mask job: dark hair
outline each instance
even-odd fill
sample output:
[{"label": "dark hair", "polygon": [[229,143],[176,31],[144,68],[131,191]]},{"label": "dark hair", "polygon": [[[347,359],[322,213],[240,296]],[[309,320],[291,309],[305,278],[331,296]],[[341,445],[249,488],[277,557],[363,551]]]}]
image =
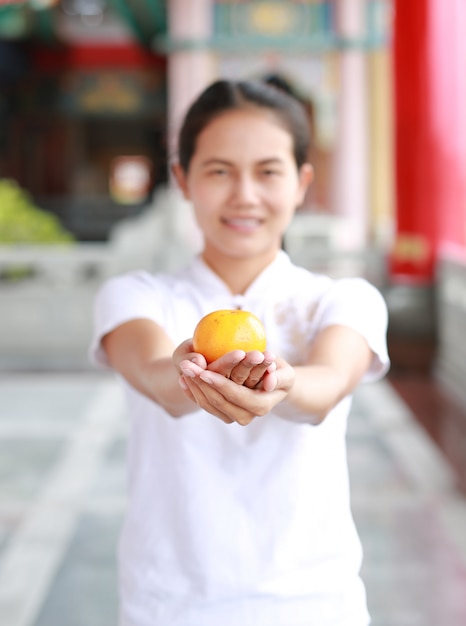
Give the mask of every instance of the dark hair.
[{"label": "dark hair", "polygon": [[178,141],[178,156],[180,165],[184,171],[188,171],[191,160],[195,151],[197,138],[203,130],[214,118],[227,111],[231,110],[254,107],[266,109],[273,112],[276,116],[278,121],[287,129],[293,138],[294,156],[298,168],[307,161],[307,157],[309,141],[309,127],[307,115],[301,103],[295,98],[276,87],[266,84],[262,81],[240,81],[218,80],[205,89],[189,108],[181,128]]},{"label": "dark hair", "polygon": [[267,84],[281,90],[289,95],[294,97],[298,99],[296,94],[290,82],[285,77],[275,73],[271,73],[264,76],[262,80]]}]

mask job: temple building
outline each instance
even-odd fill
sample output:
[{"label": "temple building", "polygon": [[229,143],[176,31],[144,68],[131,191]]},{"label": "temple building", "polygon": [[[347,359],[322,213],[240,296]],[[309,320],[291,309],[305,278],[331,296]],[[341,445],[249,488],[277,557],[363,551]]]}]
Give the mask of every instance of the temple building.
[{"label": "temple building", "polygon": [[306,105],[314,135],[310,156],[316,171],[316,179],[300,211],[341,216],[345,226],[341,245],[353,249],[371,242],[384,245],[390,241],[393,228],[393,169],[391,75],[392,8],[391,0],[302,1],[140,0],[125,3],[118,0],[8,0],[0,4],[0,67],[1,95],[0,177],[12,177],[30,192],[40,207],[55,212],[80,240],[105,240],[112,225],[123,217],[139,212],[156,187],[167,183],[178,123],[188,103],[208,82],[220,76],[282,81]]}]

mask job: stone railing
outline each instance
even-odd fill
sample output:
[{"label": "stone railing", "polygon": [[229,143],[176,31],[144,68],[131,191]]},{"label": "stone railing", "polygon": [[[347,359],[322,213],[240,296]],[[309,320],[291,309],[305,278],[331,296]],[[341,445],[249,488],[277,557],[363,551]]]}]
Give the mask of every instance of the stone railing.
[{"label": "stone railing", "polygon": [[67,251],[26,249],[22,250],[10,250],[0,249],[0,268],[32,268],[33,275],[18,281],[2,281],[0,289],[0,370],[63,368],[88,368],[86,346],[90,339],[92,303],[100,278],[110,273],[111,259],[104,248],[83,249],[80,245]]},{"label": "stone railing", "polygon": [[351,276],[363,276],[381,288],[385,287],[386,279],[386,260],[384,252],[378,247],[359,249],[352,249],[345,244],[345,232],[349,226],[345,218],[329,214],[317,213],[298,212],[293,219],[287,230],[284,240],[284,247],[294,262],[313,271],[327,274],[335,278]]},{"label": "stone railing", "polygon": [[[0,370],[50,369],[63,368],[76,369],[89,368],[87,350],[92,330],[92,307],[96,291],[106,278],[123,272],[142,268],[151,271],[171,270],[185,261],[199,245],[190,213],[178,194],[162,189],[157,194],[151,207],[137,217],[120,222],[113,230],[108,243],[84,243],[65,245],[32,246],[26,245],[16,246],[8,245],[0,246]],[[17,273],[21,278],[8,280],[4,277]]]},{"label": "stone railing", "polygon": [[438,268],[437,285],[437,308],[438,350],[436,372],[440,381],[466,407],[466,249],[450,246],[443,248]]},{"label": "stone railing", "polygon": [[[86,369],[90,367],[87,352],[92,330],[92,308],[96,291],[106,278],[135,269],[146,269],[150,271],[170,271],[182,265],[200,248],[201,240],[190,209],[177,192],[163,188],[156,195],[151,207],[137,216],[117,223],[107,243],[84,243],[62,246],[0,246],[0,276],[4,276],[14,268],[24,268],[25,274],[21,280],[0,280],[0,370],[55,369]],[[344,252],[338,247],[338,234],[341,224],[335,219],[312,215],[297,217],[292,224],[285,242],[285,248],[295,262],[317,272],[323,272],[335,276],[363,275],[379,286],[385,272],[383,255],[375,250]]]}]

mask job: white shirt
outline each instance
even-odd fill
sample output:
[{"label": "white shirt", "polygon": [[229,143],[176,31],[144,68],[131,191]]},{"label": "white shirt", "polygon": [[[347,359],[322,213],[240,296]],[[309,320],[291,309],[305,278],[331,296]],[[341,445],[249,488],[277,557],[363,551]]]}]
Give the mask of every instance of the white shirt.
[{"label": "white shirt", "polygon": [[[246,427],[225,423],[201,410],[178,419],[171,416],[124,381],[131,421],[129,444],[129,504],[120,544],[121,626],[364,626],[369,623],[363,585],[360,579],[361,548],[350,511],[345,435],[351,397],[340,402],[319,427],[310,425],[305,417],[283,404]],[[175,345],[192,336],[196,324],[202,316],[214,310],[240,307],[256,314],[265,324],[267,348],[296,366],[304,362],[309,345],[320,330],[335,323],[351,327],[365,337],[375,356],[364,380],[380,378],[389,367],[386,345],[387,310],[381,294],[364,279],[331,279],[294,266],[282,250],[242,296],[232,295],[224,282],[198,257],[186,268],[172,275],[134,272],[109,280],[97,296],[95,311],[95,332],[91,352],[97,363],[107,365],[99,340],[107,333],[127,321],[147,317],[162,326]]]}]

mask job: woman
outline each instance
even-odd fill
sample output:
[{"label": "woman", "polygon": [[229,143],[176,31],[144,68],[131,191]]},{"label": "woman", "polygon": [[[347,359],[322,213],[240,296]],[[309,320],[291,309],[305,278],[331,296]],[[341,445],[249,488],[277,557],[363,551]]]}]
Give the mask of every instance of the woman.
[{"label": "woman", "polygon": [[[172,168],[184,196],[190,201],[204,238],[203,250],[189,266],[171,275],[133,272],[106,282],[96,300],[93,358],[120,373],[126,391],[131,422],[129,445],[129,503],[120,546],[121,626],[363,626],[369,623],[364,588],[359,576],[361,548],[350,511],[345,433],[352,392],[360,381],[380,378],[388,368],[386,341],[387,311],[380,293],[363,279],[332,279],[293,265],[281,246],[282,237],[312,178],[312,167],[306,160],[308,139],[307,118],[300,104],[285,93],[261,83],[216,81],[191,105],[180,132],[178,163]],[[202,355],[194,353],[191,338],[198,319],[215,309],[241,308],[255,313],[265,325],[268,344],[265,353],[234,351],[208,365]]]}]

